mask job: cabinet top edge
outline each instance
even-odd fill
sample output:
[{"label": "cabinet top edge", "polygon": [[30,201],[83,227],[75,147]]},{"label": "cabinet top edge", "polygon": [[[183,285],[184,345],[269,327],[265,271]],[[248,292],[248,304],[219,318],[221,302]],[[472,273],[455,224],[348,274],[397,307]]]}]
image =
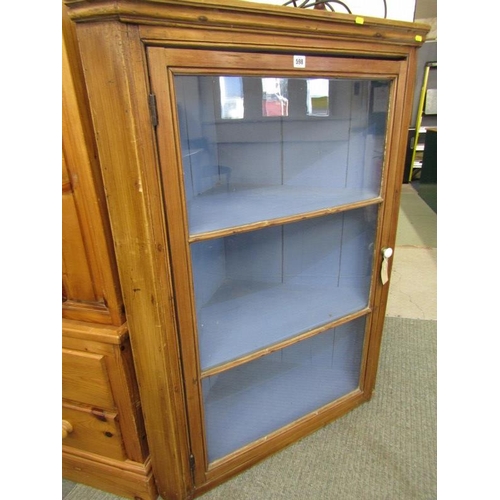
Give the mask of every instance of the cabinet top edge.
[{"label": "cabinet top edge", "polygon": [[[297,26],[293,23],[301,23],[300,31],[312,33],[335,33],[336,28],[341,28],[343,36],[350,36],[361,41],[375,37],[380,41],[384,40],[407,45],[421,46],[431,28],[427,24],[378,18],[319,10],[257,3],[241,0],[227,0],[222,4],[214,0],[63,0],[69,15],[75,22],[93,21],[114,19],[125,23],[140,24],[159,24],[175,22],[209,28],[223,25],[232,29],[260,27],[282,31],[290,30],[296,32]],[[293,24],[282,25],[287,20]]]}]

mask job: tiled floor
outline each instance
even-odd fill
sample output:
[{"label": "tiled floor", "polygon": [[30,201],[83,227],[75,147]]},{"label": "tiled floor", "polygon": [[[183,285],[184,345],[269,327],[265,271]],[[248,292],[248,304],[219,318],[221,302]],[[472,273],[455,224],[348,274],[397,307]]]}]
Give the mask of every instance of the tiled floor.
[{"label": "tiled floor", "polygon": [[[392,273],[387,308],[387,316],[431,320],[437,320],[437,215],[420,197],[415,187],[409,184],[404,184],[402,188],[402,196]],[[120,498],[82,485],[78,485],[63,479],[62,488],[62,498],[105,500],[114,500]]]},{"label": "tiled floor", "polygon": [[437,320],[437,215],[420,197],[415,187],[409,184],[403,184],[401,204],[398,226],[387,308],[387,316],[418,319]]}]

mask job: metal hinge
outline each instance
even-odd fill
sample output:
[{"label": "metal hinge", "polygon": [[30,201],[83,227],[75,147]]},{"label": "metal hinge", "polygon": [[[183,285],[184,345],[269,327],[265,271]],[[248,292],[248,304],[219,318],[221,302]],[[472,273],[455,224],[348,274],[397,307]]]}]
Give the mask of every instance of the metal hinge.
[{"label": "metal hinge", "polygon": [[195,458],[193,454],[192,453],[189,457],[189,460],[191,472],[194,478],[195,464]]},{"label": "metal hinge", "polygon": [[155,94],[149,94],[149,95],[148,99],[150,112],[152,125],[155,127],[158,125],[158,118],[157,109],[156,98]]}]

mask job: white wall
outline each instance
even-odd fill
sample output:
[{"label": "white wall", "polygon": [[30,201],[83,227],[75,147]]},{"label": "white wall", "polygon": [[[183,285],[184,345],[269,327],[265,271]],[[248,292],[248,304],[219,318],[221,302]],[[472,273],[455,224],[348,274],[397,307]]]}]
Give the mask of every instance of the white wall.
[{"label": "white wall", "polygon": [[[353,14],[366,16],[384,18],[384,4],[383,0],[342,0],[349,8]],[[415,5],[415,0],[386,0],[387,6],[387,19],[410,21],[414,21]],[[246,0],[260,3],[264,3],[276,5],[283,5],[287,0]],[[331,3],[332,6],[336,12],[347,12],[341,4]],[[304,0],[297,0],[299,6]]]}]

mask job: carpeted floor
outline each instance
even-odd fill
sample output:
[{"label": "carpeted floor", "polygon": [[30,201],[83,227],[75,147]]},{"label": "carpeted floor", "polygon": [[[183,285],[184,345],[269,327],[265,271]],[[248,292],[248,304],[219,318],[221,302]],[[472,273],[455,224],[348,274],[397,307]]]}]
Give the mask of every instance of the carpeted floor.
[{"label": "carpeted floor", "polygon": [[[387,317],[385,326],[376,391],[371,401],[213,490],[200,497],[204,500],[301,500],[305,499],[372,500],[431,500],[436,498],[436,354],[437,321]],[[63,481],[63,499],[68,500],[114,500],[120,498],[83,486]]]}]

